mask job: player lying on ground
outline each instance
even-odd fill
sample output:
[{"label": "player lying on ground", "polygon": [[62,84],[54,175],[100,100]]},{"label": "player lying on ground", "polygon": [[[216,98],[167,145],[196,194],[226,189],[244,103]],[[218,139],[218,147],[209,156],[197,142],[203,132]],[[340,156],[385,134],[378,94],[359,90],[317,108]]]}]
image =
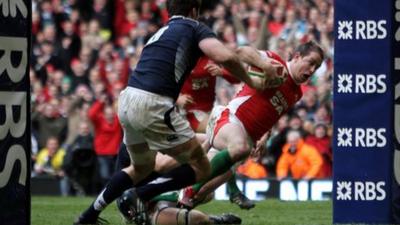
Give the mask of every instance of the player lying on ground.
[{"label": "player lying on ground", "polygon": [[219,215],[208,215],[205,213],[194,209],[190,210],[179,208],[177,208],[178,196],[178,192],[177,191],[163,195],[162,195],[157,198],[155,203],[151,202],[149,209],[150,217],[153,225],[203,225],[226,224],[241,224],[241,219],[235,215],[230,213]]},{"label": "player lying on ground", "polygon": [[[216,149],[222,150],[211,160],[211,167],[212,173],[210,179],[226,172],[237,162],[247,158],[251,151],[252,143],[256,143],[279,119],[282,115],[288,112],[302,96],[300,85],[306,82],[319,67],[324,57],[323,51],[315,42],[308,42],[298,46],[289,62],[285,62],[275,53],[268,51],[259,51],[250,47],[246,47],[239,49],[239,54],[242,60],[247,63],[252,64],[264,70],[268,76],[268,71],[272,66],[283,79],[279,82],[272,81],[268,88],[261,92],[256,91],[244,85],[242,89],[223,111],[215,115],[211,115],[209,137],[211,145]],[[200,189],[206,182],[200,182],[185,190],[185,195],[180,202],[189,208],[193,207],[193,198]]]},{"label": "player lying on ground", "polygon": [[[200,196],[203,196],[201,199],[204,199],[204,196],[207,195],[214,191],[217,187],[226,182],[228,188],[228,192],[230,201],[238,206],[242,209],[250,209],[255,207],[255,202],[247,198],[239,188],[236,183],[236,180],[234,174],[237,167],[233,167],[231,171],[232,172],[221,178],[217,185],[213,186],[207,186],[207,188],[199,192]],[[162,174],[178,166],[178,163],[174,159],[169,157],[165,155],[157,154],[156,161],[156,165],[155,172]],[[122,144],[119,151],[118,155],[117,164],[117,171],[130,165],[130,161],[128,151],[126,150],[126,146]],[[206,135],[202,134],[196,133],[196,137],[202,144],[206,139]],[[210,161],[218,151],[212,149],[208,151],[207,156]],[[203,146],[204,150],[209,148],[208,143],[206,146]],[[231,182],[232,178],[234,182]]]},{"label": "player lying on ground", "polygon": [[[178,191],[174,191],[159,195],[148,202],[147,211],[148,209],[150,221],[154,225],[200,225],[217,224],[241,224],[241,218],[229,213],[217,216],[213,215],[208,215],[198,210],[189,210],[180,208],[178,204]],[[135,221],[134,217],[133,208],[130,207],[130,202],[134,200],[129,198],[132,196],[128,190],[117,201],[118,207],[125,219],[127,223],[131,223]],[[157,170],[161,171],[164,170],[169,170],[169,167],[177,167],[177,162],[167,155],[157,154]],[[224,182],[230,177],[217,177],[204,186],[210,185],[212,187],[219,186],[214,184]],[[204,197],[201,203],[205,203],[213,199],[211,194],[206,197]],[[212,158],[213,152],[208,154]],[[119,163],[125,163],[120,160]]]}]

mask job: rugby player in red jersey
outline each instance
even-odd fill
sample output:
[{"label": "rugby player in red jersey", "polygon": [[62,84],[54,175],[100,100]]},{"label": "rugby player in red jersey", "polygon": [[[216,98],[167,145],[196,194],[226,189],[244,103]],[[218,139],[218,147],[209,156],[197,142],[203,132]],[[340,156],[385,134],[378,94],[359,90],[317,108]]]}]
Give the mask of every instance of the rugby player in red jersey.
[{"label": "rugby player in red jersey", "polygon": [[[228,171],[235,163],[247,158],[250,155],[253,144],[266,138],[266,134],[279,119],[283,115],[289,111],[302,96],[300,85],[306,82],[320,66],[324,58],[324,53],[320,46],[311,41],[300,45],[296,48],[290,60],[286,62],[278,55],[270,51],[260,51],[251,47],[243,47],[238,49],[239,56],[243,62],[257,67],[261,69],[265,72],[267,81],[267,88],[263,91],[257,91],[245,85],[230,102],[227,107],[220,112],[212,113],[209,124],[210,125],[208,137],[213,148],[221,150],[211,161],[211,166],[212,174],[209,179],[214,178]],[[197,193],[206,182],[196,183],[192,187],[185,189],[184,197],[180,200],[182,205],[185,205],[190,208]],[[276,75],[269,78],[269,74]],[[261,154],[256,151],[255,154]]]},{"label": "rugby player in red jersey", "polygon": [[[197,134],[198,139],[202,141],[206,139],[205,132],[210,113],[214,105],[216,92],[215,94],[217,76],[220,76],[230,83],[235,84],[240,83],[240,81],[231,75],[230,75],[228,71],[204,55],[198,61],[195,67],[191,72],[189,76],[186,80],[182,88],[176,103],[189,122],[191,127]],[[230,202],[237,204],[242,209],[250,209],[255,207],[255,203],[244,195],[237,186],[236,181],[235,173],[233,173],[227,182],[227,184]]]}]

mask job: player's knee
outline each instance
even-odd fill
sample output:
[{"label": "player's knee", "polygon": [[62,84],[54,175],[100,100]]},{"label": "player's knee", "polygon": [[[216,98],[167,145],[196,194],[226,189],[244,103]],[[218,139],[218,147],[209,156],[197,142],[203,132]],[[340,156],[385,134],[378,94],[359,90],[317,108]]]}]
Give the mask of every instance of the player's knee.
[{"label": "player's knee", "polygon": [[[140,171],[144,170],[148,170],[152,171],[154,168],[155,164],[156,152],[149,149],[148,149],[147,145],[144,145],[145,147],[138,145],[130,145],[132,146],[127,146],[128,149],[131,162],[135,170],[136,173],[138,169]],[[141,148],[139,147],[143,147],[143,149]]]},{"label": "player's knee", "polygon": [[192,154],[192,160],[190,161],[196,173],[196,180],[199,181],[203,181],[207,179],[210,176],[211,172],[211,167],[208,159],[202,148],[200,146],[194,150]]},{"label": "player's knee", "polygon": [[146,167],[153,169],[155,164],[156,152],[151,150],[139,151],[130,150],[131,163],[134,167],[135,169],[138,168],[142,168],[146,169]]},{"label": "player's knee", "polygon": [[171,151],[165,151],[161,153],[167,154],[174,158],[177,161],[182,164],[187,163],[192,160],[196,160],[196,158],[201,157],[201,151],[197,150],[200,148],[201,150],[201,147],[199,143],[196,139],[197,138],[192,138],[191,140],[179,146]]},{"label": "player's knee", "polygon": [[199,142],[195,142],[188,151],[182,152],[174,157],[178,162],[183,163],[189,163],[195,172],[196,174],[196,181],[203,181],[207,179],[211,173],[211,171],[210,164],[205,152],[202,147],[197,143]]}]

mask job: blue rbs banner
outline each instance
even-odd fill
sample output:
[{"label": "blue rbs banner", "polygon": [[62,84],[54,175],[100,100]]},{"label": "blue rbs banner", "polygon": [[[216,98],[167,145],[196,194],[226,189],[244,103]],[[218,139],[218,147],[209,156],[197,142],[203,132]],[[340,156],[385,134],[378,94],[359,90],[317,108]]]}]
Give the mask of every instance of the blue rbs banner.
[{"label": "blue rbs banner", "polygon": [[30,49],[31,13],[31,0],[5,0],[0,2],[0,45],[0,225],[25,225],[30,224],[30,192],[29,188],[30,168],[30,148],[29,91],[29,63]]},{"label": "blue rbs banner", "polygon": [[395,17],[400,20],[400,14],[395,16],[394,6],[400,8],[400,1],[390,0],[386,1],[366,0],[335,0],[335,23],[336,27],[335,48],[334,105],[334,183],[333,192],[334,206],[333,223],[378,223],[387,224],[393,222],[395,187],[393,182],[394,160],[394,79],[395,75],[394,64],[394,54],[398,55],[400,51],[394,52]]},{"label": "blue rbs banner", "polygon": [[392,71],[395,88],[395,99],[394,120],[394,124],[395,136],[394,145],[395,149],[394,156],[394,168],[393,191],[392,211],[394,224],[400,224],[400,0],[396,0],[394,4],[394,13],[392,18],[393,20],[393,32],[394,32],[392,49],[393,67],[393,71]]}]

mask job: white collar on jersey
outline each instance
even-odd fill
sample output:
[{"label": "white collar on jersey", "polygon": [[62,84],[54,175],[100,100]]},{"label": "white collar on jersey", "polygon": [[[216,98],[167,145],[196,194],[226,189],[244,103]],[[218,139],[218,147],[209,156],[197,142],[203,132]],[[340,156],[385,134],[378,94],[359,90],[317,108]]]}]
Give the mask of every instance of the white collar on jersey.
[{"label": "white collar on jersey", "polygon": [[170,17],[169,21],[170,19],[170,21],[174,19],[185,19],[193,21],[197,23],[198,23],[198,21],[189,17],[186,17],[182,15],[172,15],[174,16]]}]

